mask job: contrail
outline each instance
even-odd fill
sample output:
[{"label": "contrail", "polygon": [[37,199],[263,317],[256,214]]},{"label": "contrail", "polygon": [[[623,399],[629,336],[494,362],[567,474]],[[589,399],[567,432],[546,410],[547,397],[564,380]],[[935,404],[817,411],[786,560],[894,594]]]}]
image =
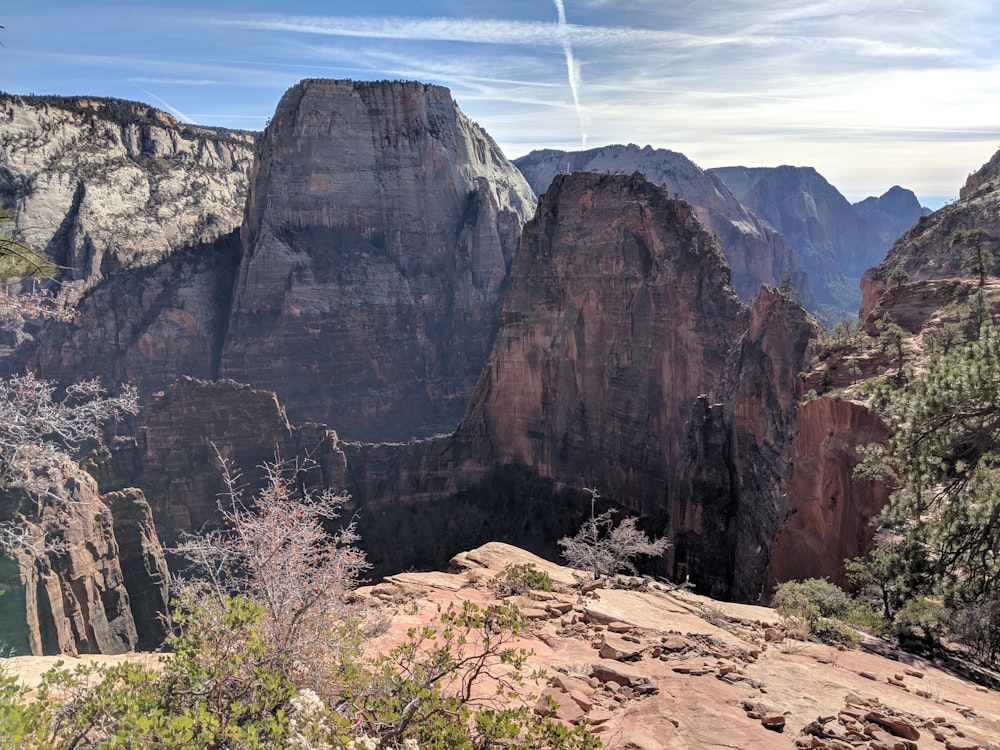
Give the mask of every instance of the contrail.
[{"label": "contrail", "polygon": [[173,107],[162,98],[140,86],[140,89],[148,96],[156,100],[169,112],[183,122],[195,125],[199,125],[196,121],[179,110]]},{"label": "contrail", "polygon": [[559,36],[565,55],[568,74],[568,81],[580,125],[581,135],[581,145],[586,146],[587,135],[584,129],[586,124],[586,116],[581,106],[579,93],[580,87],[580,69],[575,59],[568,31],[564,4],[562,0],[553,0],[558,14],[558,26]]}]

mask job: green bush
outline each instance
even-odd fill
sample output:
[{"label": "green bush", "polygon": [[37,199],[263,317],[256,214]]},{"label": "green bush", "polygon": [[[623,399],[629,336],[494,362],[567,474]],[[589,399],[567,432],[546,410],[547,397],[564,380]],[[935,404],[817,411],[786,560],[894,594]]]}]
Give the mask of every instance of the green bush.
[{"label": "green bush", "polygon": [[774,604],[779,614],[788,619],[804,638],[810,636],[827,643],[843,643],[856,646],[857,637],[842,620],[852,610],[852,602],[843,590],[827,580],[814,578],[800,581],[787,581],[776,589]]},{"label": "green bush", "polygon": [[511,563],[507,565],[487,582],[488,589],[496,595],[500,597],[523,594],[533,590],[548,592],[552,591],[553,583],[551,576],[530,563],[516,564]]}]

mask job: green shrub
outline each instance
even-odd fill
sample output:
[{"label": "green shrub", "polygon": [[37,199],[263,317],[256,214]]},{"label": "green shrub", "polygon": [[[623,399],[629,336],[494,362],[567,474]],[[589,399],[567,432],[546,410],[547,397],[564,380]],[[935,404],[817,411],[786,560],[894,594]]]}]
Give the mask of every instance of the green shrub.
[{"label": "green shrub", "polygon": [[553,579],[545,572],[540,570],[531,563],[515,564],[511,563],[507,565],[487,582],[488,589],[496,595],[500,597],[522,594],[534,590],[549,592],[553,586]]},{"label": "green shrub", "polygon": [[788,619],[803,637],[811,636],[828,643],[856,643],[856,635],[849,637],[846,632],[851,629],[842,622],[835,622],[848,614],[851,609],[851,601],[845,592],[837,586],[827,580],[813,578],[800,581],[787,581],[777,588],[775,596],[775,606],[780,615]]}]

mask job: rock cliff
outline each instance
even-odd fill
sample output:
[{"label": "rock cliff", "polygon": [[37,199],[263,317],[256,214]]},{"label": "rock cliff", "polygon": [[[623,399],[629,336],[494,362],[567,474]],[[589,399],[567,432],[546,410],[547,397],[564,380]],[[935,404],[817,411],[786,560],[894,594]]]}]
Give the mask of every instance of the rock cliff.
[{"label": "rock cliff", "polygon": [[3,621],[23,624],[12,629],[21,636],[13,645],[34,654],[120,653],[160,644],[166,635],[167,567],[153,524],[149,506],[138,489],[100,497],[94,479],[69,460],[52,468],[46,497],[29,496],[20,491],[9,491],[0,496],[1,520],[23,530],[26,542],[7,551],[19,569],[18,595],[0,598]]},{"label": "rock cliff", "polygon": [[952,235],[957,231],[983,229],[987,235],[986,243],[996,259],[989,273],[994,276],[1000,268],[1000,253],[996,252],[1000,239],[1000,150],[986,164],[969,176],[958,200],[921,219],[894,244],[883,261],[866,272],[862,280],[862,295],[861,316],[863,320],[871,315],[885,293],[893,284],[890,276],[897,267],[905,271],[907,282],[946,279],[971,276],[960,267],[967,248],[951,244]]},{"label": "rock cliff", "polygon": [[762,284],[776,285],[786,276],[791,276],[807,305],[813,304],[811,281],[788,241],[741,204],[722,180],[702,170],[682,154],[664,149],[615,145],[578,152],[548,150],[536,151],[514,161],[537,194],[544,193],[556,175],[573,171],[589,171],[623,174],[641,172],[653,183],[663,186],[669,194],[689,201],[699,219],[709,232],[715,234],[732,271],[732,284],[738,295],[745,300],[754,297]]},{"label": "rock cliff", "polygon": [[200,529],[217,521],[216,499],[224,489],[219,457],[229,461],[234,469],[245,476],[251,492],[259,478],[258,466],[269,463],[310,459],[311,469],[300,474],[298,479],[314,487],[345,488],[345,462],[336,432],[312,423],[293,428],[273,392],[259,390],[231,381],[214,382],[184,377],[148,400],[142,438],[141,483],[148,495],[162,535],[166,541],[174,540],[179,532]]},{"label": "rock cliff", "polygon": [[863,405],[840,399],[821,398],[805,404],[799,409],[795,430],[792,473],[787,491],[794,502],[793,513],[777,538],[771,559],[764,591],[770,592],[780,582],[793,579],[828,578],[841,587],[847,584],[843,566],[843,560],[865,554],[874,531],[869,523],[881,510],[888,500],[890,490],[880,483],[853,479],[852,473],[861,458],[856,449],[865,444],[888,441],[889,430],[882,420]]},{"label": "rock cliff", "polygon": [[141,103],[102,98],[15,96],[0,93],[0,203],[15,211],[16,227],[24,231],[27,239],[65,268],[62,277],[64,293],[80,294],[120,268],[149,264],[186,245],[210,242],[240,226],[246,195],[255,135],[250,133],[180,124],[172,116]]},{"label": "rock cliff", "polygon": [[671,579],[695,573],[701,587],[723,597],[750,598],[758,596],[769,551],[788,510],[783,490],[800,387],[798,378],[818,329],[798,304],[766,288],[749,311],[730,289],[725,259],[686,201],[674,200],[643,177],[578,173],[556,177],[524,231],[493,350],[457,435],[495,463],[525,466],[560,485],[598,487],[602,493],[668,531],[674,545],[663,563]]},{"label": "rock cliff", "polygon": [[219,375],[275,390],[295,420],[327,421],[352,438],[389,440],[450,431],[459,418],[491,345],[501,300],[520,229],[535,206],[532,191],[487,134],[460,112],[445,88],[414,83],[309,80],[287,91],[259,145],[242,234],[244,252],[233,296],[230,320]]}]

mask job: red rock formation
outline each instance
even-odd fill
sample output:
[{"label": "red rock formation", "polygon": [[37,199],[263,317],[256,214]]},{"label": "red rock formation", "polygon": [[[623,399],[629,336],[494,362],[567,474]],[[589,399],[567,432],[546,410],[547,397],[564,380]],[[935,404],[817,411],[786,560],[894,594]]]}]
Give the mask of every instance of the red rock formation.
[{"label": "red rock formation", "polygon": [[799,378],[818,328],[797,304],[766,288],[750,312],[740,304],[728,283],[728,270],[716,243],[708,236],[685,201],[673,200],[641,176],[578,174],[556,177],[533,220],[525,228],[493,350],[458,434],[491,463],[523,465],[560,485],[594,488],[635,512],[661,520],[675,544],[664,560],[668,576],[698,575],[697,584],[720,595],[754,599],[759,591],[770,547],[788,510],[783,488],[800,385]]},{"label": "red rock formation", "polygon": [[843,564],[844,559],[862,555],[869,545],[874,530],[869,523],[888,502],[889,490],[880,483],[855,480],[851,474],[861,458],[856,449],[866,444],[886,441],[890,433],[881,418],[863,406],[846,400],[820,398],[801,406],[796,420],[792,475],[787,490],[794,503],[794,511],[775,542],[764,593],[773,591],[774,586],[785,580],[826,577],[842,587],[846,582]]},{"label": "red rock formation", "polygon": [[316,423],[292,428],[274,393],[229,381],[211,382],[184,377],[151,398],[146,407],[142,483],[151,501],[161,536],[170,541],[181,531],[197,530],[217,520],[216,498],[224,489],[218,457],[223,457],[251,481],[262,464],[311,457],[317,468],[302,479],[314,486],[329,486],[339,490],[345,486],[345,461],[336,433]]},{"label": "red rock formation", "polygon": [[310,80],[293,87],[283,97],[259,147],[242,234],[245,251],[233,298],[231,320],[222,358],[221,375],[276,391],[294,420],[326,421],[353,438],[389,440],[449,431],[457,421],[488,352],[496,327],[502,292],[520,229],[535,204],[530,188],[489,137],[459,111],[446,89],[414,83],[374,83]]},{"label": "red rock formation", "polygon": [[[25,646],[33,654],[121,653],[133,650],[140,642],[149,647],[162,642],[168,579],[163,553],[152,525],[150,511],[140,491],[134,490],[112,496],[106,504],[98,494],[95,480],[68,459],[52,469],[49,493],[43,498],[31,497],[20,491],[9,491],[0,498],[4,520],[26,530],[28,542],[9,551],[19,568],[24,597],[23,612],[4,612],[4,619],[24,622]],[[134,591],[139,600],[134,608],[131,596]]]}]

